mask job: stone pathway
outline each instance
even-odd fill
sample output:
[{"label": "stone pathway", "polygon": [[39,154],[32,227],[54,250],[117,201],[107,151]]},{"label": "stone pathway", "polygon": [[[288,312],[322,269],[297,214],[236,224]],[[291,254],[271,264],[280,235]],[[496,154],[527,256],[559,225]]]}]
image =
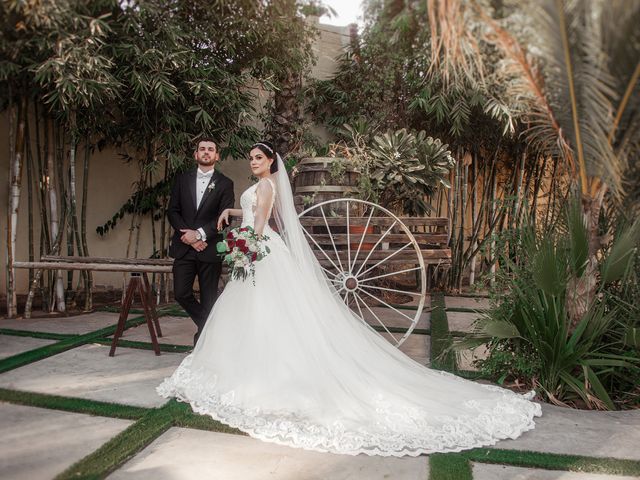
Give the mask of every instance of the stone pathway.
[{"label": "stone pathway", "polygon": [[50,479],[95,450],[129,426],[133,422],[125,420],[79,414],[12,404],[0,403],[0,478],[7,479],[43,480]]},{"label": "stone pathway", "polygon": [[363,479],[374,480],[392,479],[397,480],[427,479],[428,475],[428,457],[406,458],[355,456],[349,456],[321,453],[280,446],[243,436],[173,427],[108,478],[112,480],[149,479],[162,480],[208,478],[232,480],[294,479],[317,480]]},{"label": "stone pathway", "polygon": [[[181,344],[180,354],[165,350],[159,357],[148,349],[119,346],[114,357],[108,357],[110,333],[92,343],[82,340],[56,355],[37,354],[59,341],[10,334],[12,330],[68,335],[63,342],[73,342],[79,335],[115,326],[118,314],[99,312],[75,317],[29,320],[0,320],[0,422],[0,478],[16,479],[79,478],[86,474],[71,466],[83,458],[101,471],[108,467],[98,465],[103,455],[87,457],[103,445],[118,467],[109,471],[108,479],[167,479],[217,478],[227,480],[273,479],[278,480],[376,480],[380,479],[417,480],[445,478],[458,480],[447,472],[447,462],[464,462],[468,469],[459,480],[519,479],[524,480],[628,480],[634,476],[525,468],[516,457],[493,464],[471,455],[468,460],[461,454],[440,455],[437,462],[428,456],[396,458],[391,457],[345,456],[313,452],[265,443],[246,436],[230,433],[208,418],[191,414],[185,405],[167,402],[155,393],[155,386],[176,367],[185,356],[193,336],[193,324],[188,318],[167,316],[160,318],[164,336],[160,341],[168,349]],[[640,472],[640,412],[583,412],[545,405],[536,429],[515,440],[502,441],[494,447],[501,452],[533,451],[548,455],[570,454],[585,457],[593,462],[613,458],[629,462]],[[445,297],[450,330],[465,331],[478,314],[455,309],[485,308],[486,299]],[[400,349],[422,364],[430,364],[430,336],[422,333],[410,335]],[[132,346],[143,346],[149,342],[147,326],[143,324],[126,330],[123,340],[141,342]],[[24,366],[2,368],[15,355],[35,351],[34,358]],[[129,454],[119,453],[129,445],[146,435],[150,436]],[[428,333],[430,315],[425,311],[417,327]],[[182,421],[156,431],[152,427],[154,421],[175,421]],[[377,307],[375,313],[392,322],[395,315]],[[132,431],[130,440],[113,440],[119,433]],[[142,407],[132,414],[127,406]]]}]

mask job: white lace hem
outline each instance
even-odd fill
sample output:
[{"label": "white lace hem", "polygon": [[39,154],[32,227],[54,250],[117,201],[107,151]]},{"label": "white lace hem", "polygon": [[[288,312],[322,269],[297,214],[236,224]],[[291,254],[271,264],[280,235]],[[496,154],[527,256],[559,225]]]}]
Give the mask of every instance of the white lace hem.
[{"label": "white lace hem", "polygon": [[[257,408],[245,409],[233,403],[233,392],[222,393],[215,390],[215,384],[205,388],[200,376],[189,368],[191,358],[187,357],[170,378],[166,378],[156,389],[159,394],[166,398],[174,397],[178,400],[190,404],[193,411],[210,417],[260,440],[286,446],[321,452],[352,455],[360,454],[398,457],[405,456],[418,456],[422,454],[459,452],[463,450],[493,445],[503,439],[514,439],[535,427],[533,417],[542,415],[540,405],[528,400],[531,395],[519,395],[501,388],[488,385],[480,386],[500,393],[490,409],[483,409],[470,400],[464,405],[477,409],[477,414],[456,417],[439,416],[429,419],[429,411],[398,412],[387,406],[376,411],[380,418],[373,419],[371,425],[349,429],[339,422],[328,425],[313,422],[294,412],[266,412]],[[437,372],[462,381],[466,381],[445,372]],[[397,426],[400,417],[403,426]],[[433,420],[437,420],[439,425],[434,425]],[[410,428],[402,429],[410,423]]]}]

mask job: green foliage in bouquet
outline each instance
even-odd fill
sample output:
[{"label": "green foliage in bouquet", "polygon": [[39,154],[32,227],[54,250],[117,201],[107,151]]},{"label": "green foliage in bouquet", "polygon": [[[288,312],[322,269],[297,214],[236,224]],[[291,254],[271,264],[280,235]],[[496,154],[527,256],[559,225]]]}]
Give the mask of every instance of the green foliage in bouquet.
[{"label": "green foliage in bouquet", "polygon": [[255,263],[263,259],[270,251],[269,247],[264,243],[270,239],[265,235],[258,235],[251,226],[233,228],[226,231],[224,240],[217,243],[216,250],[223,260],[229,267],[232,278],[236,280],[246,280],[250,274],[254,285],[255,285]]}]

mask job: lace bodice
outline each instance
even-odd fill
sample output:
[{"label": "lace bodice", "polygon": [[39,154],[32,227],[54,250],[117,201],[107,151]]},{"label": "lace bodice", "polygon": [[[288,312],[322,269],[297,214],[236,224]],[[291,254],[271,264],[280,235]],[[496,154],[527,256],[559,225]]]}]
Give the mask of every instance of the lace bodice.
[{"label": "lace bodice", "polygon": [[[243,192],[240,198],[240,204],[242,211],[242,226],[254,226],[255,216],[255,210],[257,206],[257,190],[259,183],[256,183]],[[275,201],[276,191],[274,182],[269,178],[265,178],[270,183],[273,190],[272,202],[268,214],[269,219],[271,216]],[[264,228],[271,230],[267,224]]]}]

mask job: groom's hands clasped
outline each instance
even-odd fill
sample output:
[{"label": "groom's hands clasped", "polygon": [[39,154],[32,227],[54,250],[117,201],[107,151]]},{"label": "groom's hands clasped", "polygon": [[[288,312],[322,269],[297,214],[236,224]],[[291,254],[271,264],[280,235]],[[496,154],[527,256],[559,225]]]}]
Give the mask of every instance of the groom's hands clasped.
[{"label": "groom's hands clasped", "polygon": [[197,239],[195,230],[187,229],[183,229],[179,230],[184,234],[181,237],[181,241],[186,244],[189,245],[197,251],[200,252],[206,249],[208,245],[205,241]]}]

